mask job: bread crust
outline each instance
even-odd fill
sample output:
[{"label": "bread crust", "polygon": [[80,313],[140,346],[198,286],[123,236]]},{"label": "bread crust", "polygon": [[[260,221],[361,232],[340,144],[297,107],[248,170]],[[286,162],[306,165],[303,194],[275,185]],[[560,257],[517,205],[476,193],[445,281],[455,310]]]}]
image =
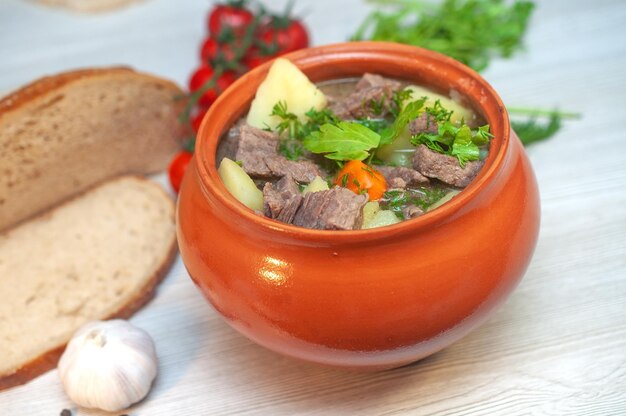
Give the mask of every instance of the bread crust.
[{"label": "bread crust", "polygon": [[11,111],[15,111],[24,105],[38,98],[43,97],[73,82],[86,78],[97,76],[108,76],[120,74],[125,75],[132,74],[157,83],[161,84],[165,87],[180,91],[179,87],[173,82],[144,73],[136,71],[129,67],[119,66],[114,67],[78,69],[41,78],[16,90],[0,99],[0,120]]},{"label": "bread crust", "polygon": [[[93,319],[101,319],[105,320],[118,318],[127,319],[154,298],[158,284],[164,279],[176,258],[178,250],[175,232],[170,242],[168,251],[164,257],[159,267],[147,281],[145,285],[122,307],[105,317]],[[68,339],[64,344],[50,350],[38,357],[26,363],[12,373],[8,374],[0,374],[0,391],[23,384],[48,371],[55,368],[66,346]],[[157,184],[143,177],[135,175],[122,175],[99,183],[69,199],[63,201],[45,212],[41,213],[36,217],[50,215],[55,211],[70,203],[106,182],[125,176],[129,176],[145,182],[150,183],[161,190],[175,210],[175,205],[170,196]],[[2,233],[10,232],[7,230]]]},{"label": "bread crust", "polygon": [[140,1],[141,0],[102,0],[94,1],[66,0],[36,0],[43,4],[56,7],[61,7],[75,12],[84,13],[95,13],[104,12],[124,7]]},{"label": "bread crust", "polygon": [[[12,152],[0,177],[0,231],[11,229],[37,215],[62,200],[91,187],[95,183],[123,174],[145,174],[164,170],[175,153],[181,149],[184,138],[190,135],[190,127],[179,123],[177,119],[185,104],[185,99],[175,100],[176,96],[184,97],[183,91],[173,82],[125,67],[108,67],[75,70],[39,79],[0,99],[0,129],[7,128],[4,139],[0,134],[0,160],[3,152]],[[56,124],[46,125],[31,133],[28,127],[22,128],[12,138],[13,131],[10,127],[25,116],[32,117],[33,111],[46,111],[56,103],[57,96],[64,97],[71,91],[79,91],[87,85],[105,85],[121,83],[149,88],[150,93],[168,97],[167,105],[154,106],[161,112],[158,116],[149,115],[145,125],[127,121],[141,116],[146,109],[138,105],[136,114],[115,118],[102,129],[89,126],[85,120],[91,113],[103,114],[93,107],[88,107],[83,118],[76,123],[82,129],[92,129],[93,135],[87,145],[79,149],[74,145],[80,141],[71,142],[71,135],[58,133]],[[48,131],[55,136],[69,137],[66,142],[57,141],[43,142],[41,138],[47,136]],[[91,165],[81,167],[89,170],[87,175],[78,174],[85,156],[93,161]],[[145,151],[137,155],[129,156],[134,145]],[[133,100],[143,96],[134,90],[132,96]],[[103,159],[95,160],[97,154],[103,155]],[[45,155],[43,149],[52,149]],[[108,123],[103,117],[99,122]],[[30,133],[32,138],[23,139]],[[37,185],[29,191],[28,186]],[[131,106],[130,102],[121,105]],[[66,129],[62,123],[60,129]]]}]

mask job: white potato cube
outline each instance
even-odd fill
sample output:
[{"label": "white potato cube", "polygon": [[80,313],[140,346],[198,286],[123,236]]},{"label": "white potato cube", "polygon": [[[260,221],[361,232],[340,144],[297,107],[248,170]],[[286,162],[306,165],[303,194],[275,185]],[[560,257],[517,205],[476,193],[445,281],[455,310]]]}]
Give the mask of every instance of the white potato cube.
[{"label": "white potato cube", "polygon": [[316,176],[307,186],[306,185],[302,191],[303,196],[304,194],[311,192],[316,192],[326,190],[330,189],[329,188],[328,183],[322,178],[320,176]]},{"label": "white potato cube", "polygon": [[453,111],[450,121],[455,124],[460,124],[462,120],[471,125],[476,118],[474,112],[463,106],[458,102],[446,96],[434,92],[422,86],[410,85],[405,88],[406,89],[412,91],[411,99],[404,102],[405,105],[413,101],[416,101],[425,96],[427,97],[424,107],[430,107],[434,106],[435,102],[439,100],[443,108],[449,111]]},{"label": "white potato cube", "polygon": [[269,127],[273,129],[281,122],[278,117],[270,115],[274,106],[279,102],[286,103],[288,112],[295,114],[303,123],[307,121],[306,113],[312,108],[320,110],[327,106],[327,100],[324,94],[307,77],[304,73],[288,60],[283,58],[277,58],[270,68],[267,76],[257,90],[256,95],[251,105],[246,121],[252,126],[263,129]]},{"label": "white potato cube", "polygon": [[395,213],[389,210],[378,210],[367,224],[363,224],[362,229],[367,229],[385,226],[396,224],[402,221],[397,217]]},{"label": "white potato cube", "polygon": [[365,204],[363,208],[363,220],[361,228],[364,229],[371,227],[367,227],[374,217],[380,210],[380,206],[378,201],[370,201]]},{"label": "white potato cube", "polygon": [[259,190],[254,182],[246,172],[235,162],[225,157],[221,162],[219,167],[218,172],[225,186],[234,197],[249,208],[258,211],[263,211],[263,192]]}]

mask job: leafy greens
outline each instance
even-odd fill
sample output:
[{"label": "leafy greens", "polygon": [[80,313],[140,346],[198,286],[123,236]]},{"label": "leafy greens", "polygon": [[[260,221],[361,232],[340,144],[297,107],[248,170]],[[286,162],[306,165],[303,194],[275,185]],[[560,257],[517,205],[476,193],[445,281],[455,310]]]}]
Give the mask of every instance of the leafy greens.
[{"label": "leafy greens", "polygon": [[383,145],[392,143],[402,132],[410,122],[416,118],[422,113],[424,112],[423,107],[427,97],[423,97],[420,99],[409,103],[400,110],[392,125],[381,131],[380,138],[380,144]]},{"label": "leafy greens", "polygon": [[489,64],[491,58],[498,55],[507,58],[522,48],[522,40],[534,7],[532,1],[516,0],[510,5],[502,0],[448,0],[438,3],[422,0],[370,0],[371,3],[389,7],[390,11],[376,10],[366,18],[352,38],[356,40],[380,40],[398,42],[427,48],[453,57],[478,71],[484,70]]},{"label": "leafy greens", "polygon": [[464,167],[467,162],[481,159],[479,146],[486,144],[493,135],[489,131],[489,125],[482,126],[473,131],[469,126],[463,124],[459,127],[455,126],[452,122],[447,121],[439,124],[437,134],[423,133],[417,135],[410,140],[412,144],[416,145],[424,144],[430,149],[439,153],[445,154],[456,157],[461,167]]},{"label": "leafy greens", "polygon": [[342,161],[345,160],[363,160],[370,156],[369,150],[378,147],[381,137],[378,133],[356,122],[351,122],[341,121],[335,125],[330,123],[324,124],[320,127],[319,131],[315,131],[305,138],[303,142],[305,148],[314,153],[322,153],[329,159]]}]

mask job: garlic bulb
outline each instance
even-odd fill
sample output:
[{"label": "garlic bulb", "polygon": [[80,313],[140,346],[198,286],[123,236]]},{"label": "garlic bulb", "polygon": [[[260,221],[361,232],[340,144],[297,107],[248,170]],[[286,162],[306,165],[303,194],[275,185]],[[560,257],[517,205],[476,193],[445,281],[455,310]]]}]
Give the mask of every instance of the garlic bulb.
[{"label": "garlic bulb", "polygon": [[124,320],[116,320],[91,322],[79,329],[69,343],[59,362],[58,368],[61,380],[66,393],[72,401],[81,406],[111,411],[118,411],[126,408],[142,399],[146,396],[157,373],[157,361],[154,343],[148,333]]}]

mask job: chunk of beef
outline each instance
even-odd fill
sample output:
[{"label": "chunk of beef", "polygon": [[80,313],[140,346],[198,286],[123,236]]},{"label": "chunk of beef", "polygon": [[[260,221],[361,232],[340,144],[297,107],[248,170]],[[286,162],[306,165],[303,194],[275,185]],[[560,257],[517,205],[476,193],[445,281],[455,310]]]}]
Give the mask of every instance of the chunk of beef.
[{"label": "chunk of beef", "polygon": [[382,76],[377,74],[365,73],[361,78],[356,85],[356,90],[362,90],[370,88],[378,87],[382,87],[389,88],[394,91],[398,91],[401,87],[401,83],[397,80],[386,78]]},{"label": "chunk of beef", "polygon": [[427,184],[429,183],[429,179],[414,169],[403,167],[382,166],[374,166],[385,178],[390,188],[405,188],[408,186],[415,186]]},{"label": "chunk of beef", "polygon": [[366,195],[358,195],[345,188],[336,186],[328,190],[316,192],[309,192],[304,197],[302,203],[295,216],[293,222],[294,225],[315,229],[332,230],[348,230],[357,229],[361,227],[363,216],[362,209],[368,199]]},{"label": "chunk of beef", "polygon": [[417,134],[424,133],[429,133],[434,134],[438,133],[438,126],[436,121],[433,117],[426,113],[422,113],[420,116],[413,120],[409,124],[409,131],[412,136]]},{"label": "chunk of beef", "polygon": [[266,158],[265,162],[274,177],[281,177],[286,175],[290,175],[297,181],[301,183],[309,183],[317,176],[324,177],[325,175],[315,163],[309,160],[303,160],[295,161],[289,160],[280,155],[276,157]]},{"label": "chunk of beef", "polygon": [[237,151],[238,143],[239,130],[233,126],[221,140],[218,146],[216,158],[219,164],[223,158],[228,158],[235,161]]},{"label": "chunk of beef", "polygon": [[291,223],[302,201],[302,197],[298,185],[288,173],[275,184],[267,182],[263,188],[264,204],[264,212],[266,216],[287,223]]},{"label": "chunk of beef", "polygon": [[308,160],[296,161],[289,160],[278,153],[278,148],[280,139],[278,134],[255,128],[246,124],[240,127],[235,158],[237,161],[241,162],[243,168],[252,178],[273,179],[280,178],[288,174],[295,180],[303,183],[307,183],[313,180],[317,176],[324,176],[324,173],[313,162]]},{"label": "chunk of beef", "polygon": [[382,77],[383,76],[366,73],[358,82],[353,92],[343,99],[335,102],[331,103],[330,108],[340,119],[351,119],[373,117],[384,117],[390,110],[394,104],[392,100],[393,93],[401,89],[402,85],[400,82]]},{"label": "chunk of beef", "polygon": [[272,172],[265,161],[266,159],[277,157],[278,155],[279,136],[275,133],[258,129],[246,124],[239,128],[239,132],[237,148],[235,160],[241,163],[243,169],[252,177],[269,178],[273,177]]},{"label": "chunk of beef", "polygon": [[483,165],[483,161],[473,161],[467,162],[463,168],[459,164],[458,160],[455,157],[438,153],[431,150],[426,146],[422,144],[417,149],[412,160],[414,168],[425,176],[432,178],[436,178],[447,184],[458,187],[466,187],[476,176]]},{"label": "chunk of beef", "polygon": [[415,218],[424,214],[424,211],[420,208],[415,205],[411,204],[408,205],[402,208],[402,213],[405,219],[410,219]]},{"label": "chunk of beef", "polygon": [[226,134],[222,138],[218,146],[217,151],[216,159],[219,164],[224,157],[228,158],[235,161],[238,148],[239,141],[240,129],[246,123],[241,120],[239,120],[234,126],[230,128]]}]

